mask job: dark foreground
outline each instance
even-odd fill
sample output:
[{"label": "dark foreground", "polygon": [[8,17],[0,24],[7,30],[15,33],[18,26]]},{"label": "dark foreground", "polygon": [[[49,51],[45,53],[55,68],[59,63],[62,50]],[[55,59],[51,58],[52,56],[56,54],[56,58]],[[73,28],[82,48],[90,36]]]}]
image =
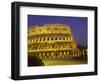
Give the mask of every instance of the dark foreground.
[{"label": "dark foreground", "polygon": [[83,64],[87,64],[88,63],[87,58],[88,57],[84,58],[80,58],[68,59],[51,59],[43,60],[36,58],[34,58],[28,59],[28,66],[49,66],[62,65],[72,65]]}]

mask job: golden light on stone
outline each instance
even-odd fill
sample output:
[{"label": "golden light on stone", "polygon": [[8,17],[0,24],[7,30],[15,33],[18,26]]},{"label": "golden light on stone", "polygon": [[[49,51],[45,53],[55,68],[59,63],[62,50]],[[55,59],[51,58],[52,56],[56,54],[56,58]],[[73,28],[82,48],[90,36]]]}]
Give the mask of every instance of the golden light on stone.
[{"label": "golden light on stone", "polygon": [[[77,47],[76,43],[74,39],[71,31],[71,27],[69,25],[59,24],[46,24],[42,26],[35,26],[29,27],[28,32],[28,56],[30,57],[34,57],[40,59],[41,59],[45,66],[46,65],[51,65],[50,61],[49,63],[46,61],[55,60],[66,60],[72,58],[81,56],[80,53],[79,49]],[[56,62],[55,65],[57,64],[58,65]],[[83,52],[84,54],[84,51]]]}]

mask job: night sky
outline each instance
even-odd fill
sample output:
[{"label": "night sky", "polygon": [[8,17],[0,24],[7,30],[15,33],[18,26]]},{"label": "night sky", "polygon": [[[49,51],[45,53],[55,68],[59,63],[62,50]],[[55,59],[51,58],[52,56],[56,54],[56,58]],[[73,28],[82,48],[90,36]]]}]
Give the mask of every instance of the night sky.
[{"label": "night sky", "polygon": [[88,32],[87,34],[88,30],[86,29],[88,29],[87,24],[88,26],[88,18],[86,17],[76,17],[62,16],[54,16],[40,15],[28,15],[28,28],[31,26],[37,25],[52,24],[67,24],[71,26],[71,30],[74,38],[77,43],[78,46],[79,44],[83,46],[87,46],[87,39],[88,37],[87,36]]}]

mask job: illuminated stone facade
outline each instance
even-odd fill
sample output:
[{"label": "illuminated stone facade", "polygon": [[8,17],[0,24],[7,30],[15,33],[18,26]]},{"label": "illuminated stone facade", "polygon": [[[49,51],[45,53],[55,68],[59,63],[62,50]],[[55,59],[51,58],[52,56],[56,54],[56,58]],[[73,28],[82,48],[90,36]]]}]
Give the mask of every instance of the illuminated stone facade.
[{"label": "illuminated stone facade", "polygon": [[69,25],[57,24],[45,24],[47,25],[39,26],[35,26],[29,27],[28,32],[28,55],[31,56],[29,57],[34,56],[42,60],[55,59],[65,59],[69,58],[80,57],[80,53],[78,47],[77,49],[76,43],[74,39]]}]

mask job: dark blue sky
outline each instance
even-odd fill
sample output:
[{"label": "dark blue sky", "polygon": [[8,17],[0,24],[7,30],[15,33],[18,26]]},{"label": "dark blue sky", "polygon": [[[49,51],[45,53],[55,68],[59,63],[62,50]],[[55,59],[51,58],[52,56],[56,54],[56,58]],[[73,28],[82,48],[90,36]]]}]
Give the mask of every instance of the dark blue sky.
[{"label": "dark blue sky", "polygon": [[88,45],[87,44],[87,36],[88,32],[87,34],[88,30],[86,29],[88,29],[87,25],[88,27],[88,18],[86,17],[76,17],[62,16],[54,16],[40,15],[28,15],[28,27],[36,25],[52,24],[69,24],[71,27],[72,32],[73,36],[77,43],[77,45],[80,44],[84,46]]}]

